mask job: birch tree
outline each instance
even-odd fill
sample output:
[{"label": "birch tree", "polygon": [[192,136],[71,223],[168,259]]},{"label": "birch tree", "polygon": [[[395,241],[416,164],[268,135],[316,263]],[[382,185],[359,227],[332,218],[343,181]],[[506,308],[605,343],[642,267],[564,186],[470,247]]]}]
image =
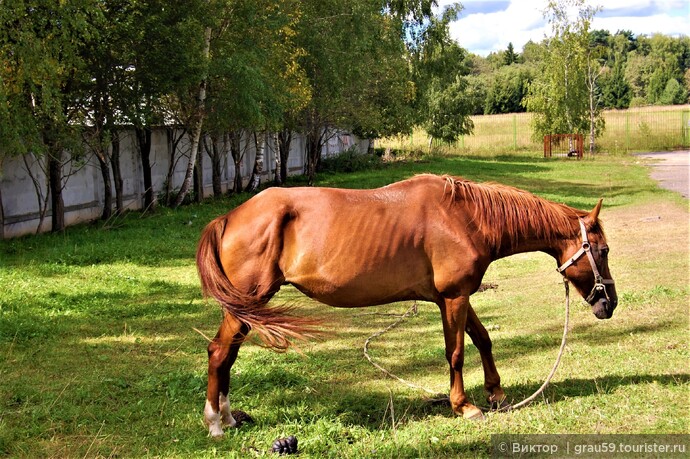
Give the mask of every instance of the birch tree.
[{"label": "birch tree", "polygon": [[211,36],[212,30],[210,26],[204,28],[204,45],[202,55],[204,69],[200,81],[196,108],[194,115],[195,120],[192,134],[190,155],[182,185],[173,205],[173,207],[178,207],[183,201],[189,192],[192,184],[192,180],[195,167],[200,146],[200,142],[205,113],[206,91],[208,72],[208,61],[210,57],[210,52]]},{"label": "birch tree", "polygon": [[190,112],[198,106],[195,100],[198,96],[204,68],[202,58],[206,27],[215,14],[209,7],[209,2],[205,0],[149,0],[145,2],[126,1],[130,17],[128,39],[122,50],[127,79],[116,105],[124,120],[134,126],[136,143],[140,156],[144,186],[144,209],[154,209],[156,202],[151,169],[152,137],[153,128],[164,124],[171,119],[192,119],[185,114],[174,113],[183,108]]},{"label": "birch tree", "polygon": [[286,121],[286,114],[294,113],[304,105],[304,100],[309,97],[304,74],[296,59],[304,52],[295,43],[295,25],[301,13],[301,2],[293,0],[228,0],[223,8],[219,26],[212,39],[213,54],[210,61],[207,128],[216,137],[228,132],[230,151],[235,167],[235,179],[230,191],[237,192],[242,191],[243,183],[240,165],[252,144],[256,153],[249,188],[258,188],[263,168],[266,133],[282,131]]},{"label": "birch tree", "polygon": [[[591,131],[593,137],[598,135],[603,126],[603,118],[593,99],[596,89],[596,80],[599,69],[593,61],[593,56],[589,48],[589,32],[592,19],[598,10],[585,4],[585,0],[559,0],[550,2],[543,14],[551,25],[553,36],[547,38],[542,58],[541,70],[530,85],[525,102],[527,110],[535,113],[533,120],[533,138],[539,142],[545,134],[570,133],[584,134]],[[578,12],[576,19],[570,18],[574,11]]]}]

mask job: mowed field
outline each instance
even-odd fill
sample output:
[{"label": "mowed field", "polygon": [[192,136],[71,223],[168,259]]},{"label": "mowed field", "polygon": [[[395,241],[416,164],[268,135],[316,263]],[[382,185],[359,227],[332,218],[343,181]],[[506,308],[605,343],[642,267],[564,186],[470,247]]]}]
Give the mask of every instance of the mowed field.
[{"label": "mowed field", "polygon": [[[497,181],[527,189],[543,197],[588,210],[603,196],[602,218],[611,249],[610,263],[620,301],[612,320],[598,321],[580,297],[573,297],[568,343],[560,368],[544,394],[531,405],[518,411],[489,414],[484,422],[470,422],[454,416],[448,407],[428,404],[423,393],[387,377],[365,360],[362,349],[365,339],[393,322],[411,306],[407,303],[355,310],[330,308],[311,301],[292,288],[284,288],[273,301],[294,304],[300,314],[323,317],[327,337],[301,345],[301,352],[275,353],[250,342],[243,346],[231,376],[231,407],[249,412],[255,422],[228,431],[222,440],[211,440],[202,421],[206,379],[206,336],[213,336],[222,318],[218,306],[201,298],[194,260],[196,244],[201,229],[210,220],[249,197],[243,196],[149,214],[132,213],[108,223],[69,228],[67,232],[0,241],[0,456],[25,458],[46,457],[271,457],[269,450],[275,438],[296,435],[301,458],[420,457],[490,457],[492,435],[508,433],[689,434],[690,392],[688,336],[689,268],[688,201],[657,187],[643,161],[631,156],[605,155],[579,161],[504,154],[485,158],[445,155],[392,163],[364,172],[319,175],[319,186],[375,187],[422,172],[447,173],[481,181]],[[555,359],[563,327],[564,289],[553,258],[536,252],[495,261],[483,280],[497,287],[473,296],[473,305],[492,336],[496,361],[509,400],[522,400],[541,385]],[[418,313],[370,344],[370,356],[394,374],[434,391],[448,393],[448,374],[438,307],[420,302]],[[467,339],[465,378],[467,392],[474,402],[484,407],[483,376],[478,352]]]}]

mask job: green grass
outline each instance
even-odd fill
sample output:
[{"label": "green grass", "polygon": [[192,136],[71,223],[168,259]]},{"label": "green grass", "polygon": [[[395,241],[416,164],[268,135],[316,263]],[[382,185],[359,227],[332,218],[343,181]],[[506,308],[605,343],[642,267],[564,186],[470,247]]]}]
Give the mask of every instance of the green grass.
[{"label": "green grass", "polygon": [[[612,153],[662,151],[690,147],[690,106],[659,106],[634,108],[626,110],[604,110],[605,130],[596,142],[598,152]],[[459,151],[486,156],[500,155],[507,150],[531,156],[537,156],[543,153],[543,143],[533,141],[531,123],[534,116],[530,113],[473,116],[474,130],[472,135],[462,137],[452,146],[435,143],[436,148],[445,151]],[[411,136],[378,141],[376,146],[404,149],[428,150],[428,135],[422,130],[416,130]],[[589,138],[585,135],[584,148],[587,153],[589,146]]]},{"label": "green grass", "polygon": [[[243,346],[231,379],[231,408],[246,410],[256,422],[228,432],[220,442],[207,437],[202,421],[206,376],[206,340],[195,329],[212,337],[221,319],[218,307],[201,299],[193,259],[198,236],[205,223],[249,196],[188,206],[176,211],[162,209],[152,215],[130,213],[105,229],[99,224],[70,228],[64,233],[0,241],[0,457],[265,457],[274,439],[292,434],[298,438],[302,457],[446,457],[490,455],[490,435],[502,433],[688,433],[688,204],[678,196],[658,189],[639,160],[627,157],[605,157],[581,161],[533,159],[518,155],[491,157],[430,157],[422,161],[389,163],[372,171],[320,174],[318,185],[345,187],[374,187],[421,172],[448,173],[483,181],[493,180],[525,188],[543,196],[581,208],[591,208],[599,197],[605,197],[603,216],[611,249],[611,265],[621,304],[610,321],[598,321],[580,300],[574,299],[568,347],[563,362],[543,398],[521,411],[489,415],[485,422],[473,423],[453,416],[447,407],[426,404],[424,394],[387,378],[362,358],[364,340],[396,319],[379,313],[403,313],[409,304],[354,310],[326,308],[307,299],[292,288],[283,289],[276,300],[295,303],[302,314],[317,314],[327,319],[328,338],[305,345],[302,353],[275,354],[250,342]],[[553,260],[544,254],[523,254],[493,263],[485,279],[499,287],[474,296],[473,304],[483,322],[490,327],[498,369],[509,397],[518,401],[533,392],[543,381],[555,357],[562,329],[563,291]],[[449,390],[439,313],[435,306],[421,303],[418,314],[371,343],[370,355],[397,375],[441,393]],[[468,344],[464,374],[469,397],[483,405],[481,364],[476,349]]]}]

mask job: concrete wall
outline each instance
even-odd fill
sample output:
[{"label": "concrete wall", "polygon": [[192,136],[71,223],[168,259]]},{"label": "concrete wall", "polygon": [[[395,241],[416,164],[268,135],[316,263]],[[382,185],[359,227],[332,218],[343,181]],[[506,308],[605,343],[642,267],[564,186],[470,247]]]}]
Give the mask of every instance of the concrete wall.
[{"label": "concrete wall", "polygon": [[[45,175],[40,166],[39,160],[28,154],[25,158],[5,158],[0,171],[0,187],[4,212],[4,237],[9,238],[32,233],[50,230],[50,208],[48,208],[43,225],[39,229],[39,206],[35,184],[30,175],[35,177],[43,198],[47,195]],[[91,155],[86,162],[78,165],[69,163],[64,168],[65,178],[69,173],[63,193],[65,208],[65,223],[69,225],[98,219],[101,215],[104,200],[102,178],[97,159]],[[142,169],[133,129],[120,132],[120,165],[122,170],[124,206],[134,210],[143,208],[144,189]],[[152,136],[151,159],[153,187],[156,195],[163,190],[170,163],[166,128],[153,130]],[[369,141],[359,139],[348,133],[340,131],[331,137],[323,148],[323,157],[333,155],[354,146],[366,153]],[[304,170],[305,143],[302,135],[294,134],[287,166],[290,175],[302,174]],[[276,167],[275,155],[276,149],[273,136],[269,135],[265,137],[266,145],[262,183],[273,180]],[[242,138],[242,146],[249,144],[241,165],[241,174],[246,183],[252,172],[256,155],[253,139]],[[221,175],[223,191],[227,190],[234,180],[234,164],[226,146]],[[212,195],[211,161],[202,147],[205,195]],[[183,156],[176,163],[173,179],[173,189],[179,189],[183,180],[188,156]],[[188,155],[190,150],[189,137],[184,137],[178,146],[178,155]],[[112,187],[114,200],[114,183]]]}]

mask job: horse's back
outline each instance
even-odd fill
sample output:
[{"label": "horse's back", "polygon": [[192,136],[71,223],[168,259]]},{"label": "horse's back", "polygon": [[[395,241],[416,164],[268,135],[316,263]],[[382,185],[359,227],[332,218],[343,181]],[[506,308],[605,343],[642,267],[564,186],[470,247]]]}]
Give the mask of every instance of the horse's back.
[{"label": "horse's back", "polygon": [[437,294],[434,278],[433,254],[428,246],[431,239],[439,246],[445,230],[438,231],[443,225],[443,181],[437,177],[419,178],[372,190],[351,190],[324,188],[272,188],[264,191],[230,213],[224,237],[221,258],[225,272],[233,283],[246,289],[268,294],[289,282],[308,295],[328,304],[339,306],[359,306],[385,303],[397,300],[419,298],[434,299]]}]

